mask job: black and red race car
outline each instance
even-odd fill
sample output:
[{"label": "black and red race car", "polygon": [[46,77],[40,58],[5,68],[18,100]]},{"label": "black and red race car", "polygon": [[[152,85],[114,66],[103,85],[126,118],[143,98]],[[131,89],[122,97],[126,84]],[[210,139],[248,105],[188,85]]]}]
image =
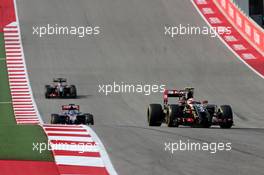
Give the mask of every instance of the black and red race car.
[{"label": "black and red race car", "polygon": [[[222,128],[231,128],[233,125],[233,114],[232,109],[230,105],[223,105],[219,106],[212,104],[208,104],[207,100],[202,101],[197,101],[193,99],[194,92],[194,88],[186,88],[183,90],[165,90],[163,96],[164,103],[163,106],[160,104],[150,104],[147,111],[147,114],[149,126],[161,126],[162,123],[166,123],[168,127],[177,127],[180,125],[195,127],[201,127],[208,128],[212,125],[218,125]],[[169,97],[178,97],[178,102],[173,104],[169,104]]]},{"label": "black and red race car", "polygon": [[77,96],[77,90],[75,85],[69,85],[67,84],[67,80],[64,78],[54,78],[53,81],[53,83],[49,85],[45,85],[45,97],[48,98],[76,98]]},{"label": "black and red race car", "polygon": [[93,115],[89,113],[84,113],[80,112],[80,105],[70,104],[68,105],[63,105],[62,108],[62,112],[59,114],[51,114],[51,124],[77,124],[94,125],[94,122]]}]

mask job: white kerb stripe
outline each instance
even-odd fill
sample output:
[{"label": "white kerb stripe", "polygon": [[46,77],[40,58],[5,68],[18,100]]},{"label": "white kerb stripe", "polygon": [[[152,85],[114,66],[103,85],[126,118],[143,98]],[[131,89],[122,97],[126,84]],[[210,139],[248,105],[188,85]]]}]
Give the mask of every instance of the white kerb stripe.
[{"label": "white kerb stripe", "polygon": [[19,107],[21,108],[17,107],[14,107],[14,111],[30,111],[34,110],[35,111],[33,107],[27,108],[23,108]]},{"label": "white kerb stripe", "polygon": [[20,44],[20,41],[5,41],[5,44]]},{"label": "white kerb stripe", "polygon": [[36,118],[34,119],[30,118],[27,118],[23,119],[15,119],[18,121],[38,121],[38,119]]},{"label": "white kerb stripe", "polygon": [[6,53],[7,58],[8,56],[21,55],[21,53]]},{"label": "white kerb stripe", "polygon": [[48,136],[49,141],[50,140],[61,141],[70,141],[85,142],[93,142],[93,139],[90,137],[80,137],[64,136]]},{"label": "white kerb stripe", "polygon": [[9,36],[18,36],[20,34],[17,32],[13,33],[4,33],[4,37]]},{"label": "white kerb stripe", "polygon": [[59,150],[70,151],[87,152],[99,152],[99,149],[97,145],[83,144],[68,144],[64,143],[66,144],[61,143],[55,144],[51,143],[52,150]]},{"label": "white kerb stripe", "polygon": [[[12,48],[10,47],[21,47],[18,45],[8,45],[10,46],[6,46],[6,48],[8,47]],[[7,39],[9,38],[4,38]]]},{"label": "white kerb stripe", "polygon": [[16,119],[22,119],[20,120],[25,119],[36,119],[36,115],[34,116],[29,117],[28,115],[24,116],[16,116]]},{"label": "white kerb stripe", "polygon": [[96,157],[92,157],[76,156],[55,156],[55,160],[57,164],[62,165],[68,165],[85,166],[100,167],[104,167],[104,164],[101,158]]},{"label": "white kerb stripe", "polygon": [[4,40],[19,40],[20,39],[19,36],[6,36],[5,35]]},{"label": "white kerb stripe", "polygon": [[19,49],[15,48],[16,49],[11,48],[10,49],[6,49],[5,48],[6,52],[19,51],[21,52],[23,50]]},{"label": "white kerb stripe", "polygon": [[4,28],[4,31],[18,31],[18,29],[16,28]]},{"label": "white kerb stripe", "polygon": [[[69,125],[65,126],[43,126],[44,129],[59,129],[57,130],[69,129],[79,131],[77,130],[82,130],[85,128],[79,127],[72,127]],[[67,127],[68,126],[70,127]]]},{"label": "white kerb stripe", "polygon": [[47,135],[52,134],[76,134],[87,135],[89,134],[85,131],[80,132],[76,131],[46,131]]}]

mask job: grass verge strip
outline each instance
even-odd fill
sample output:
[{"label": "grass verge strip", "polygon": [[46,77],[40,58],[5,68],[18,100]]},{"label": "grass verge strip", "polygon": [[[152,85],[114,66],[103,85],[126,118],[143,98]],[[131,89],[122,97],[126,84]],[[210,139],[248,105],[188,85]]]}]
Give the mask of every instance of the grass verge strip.
[{"label": "grass verge strip", "polygon": [[[52,154],[48,149],[44,150],[40,153],[39,147],[41,144],[43,149],[45,144],[46,148],[48,146],[47,142],[47,138],[41,127],[37,125],[17,125],[15,119],[12,105],[11,100],[11,95],[8,81],[8,77],[6,63],[5,61],[1,61],[0,64],[0,159],[21,160],[29,160],[50,161],[54,161]],[[0,33],[0,58],[6,58],[5,52],[4,45],[3,33]]]}]

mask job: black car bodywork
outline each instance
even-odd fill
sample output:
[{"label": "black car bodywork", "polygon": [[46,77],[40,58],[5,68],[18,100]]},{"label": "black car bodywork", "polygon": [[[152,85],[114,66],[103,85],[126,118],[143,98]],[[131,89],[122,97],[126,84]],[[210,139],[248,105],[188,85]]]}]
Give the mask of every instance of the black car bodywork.
[{"label": "black car bodywork", "polygon": [[94,122],[93,115],[89,113],[84,113],[80,112],[80,108],[79,105],[71,104],[67,105],[63,105],[62,108],[62,112],[59,114],[51,114],[51,124],[70,124],[68,125],[74,124],[79,125],[77,124],[94,125]]},{"label": "black car bodywork", "polygon": [[53,80],[53,84],[47,85],[45,85],[45,97],[48,98],[76,98],[77,96],[77,90],[75,85],[69,85],[67,84],[67,80],[64,78],[56,78],[54,79]]},{"label": "black car bodywork", "polygon": [[[212,104],[208,104],[207,99],[201,102],[193,100],[194,88],[186,88],[183,90],[165,90],[163,96],[164,103],[163,106],[160,104],[150,104],[147,111],[147,114],[149,126],[161,126],[162,123],[166,123],[168,127],[177,127],[180,125],[195,127],[201,127],[208,128],[212,125],[218,125],[222,128],[231,128],[233,124],[233,114],[232,109],[230,105],[223,105],[219,106]],[[168,104],[168,97],[178,97],[179,99],[178,103],[174,104]]]}]

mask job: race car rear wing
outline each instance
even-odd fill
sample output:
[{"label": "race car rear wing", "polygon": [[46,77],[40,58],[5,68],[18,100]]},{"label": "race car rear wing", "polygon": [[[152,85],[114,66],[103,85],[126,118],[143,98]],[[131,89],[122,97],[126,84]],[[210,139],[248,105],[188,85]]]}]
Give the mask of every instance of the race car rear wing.
[{"label": "race car rear wing", "polygon": [[80,106],[78,105],[71,104],[67,105],[62,105],[62,110],[80,110]]},{"label": "race car rear wing", "polygon": [[187,94],[191,93],[192,96],[193,94],[194,88],[186,88],[183,90],[178,90],[174,89],[170,90],[166,89],[163,94],[164,105],[165,104],[169,103],[168,102],[168,98],[171,97],[179,97],[179,98],[181,97],[188,96]]},{"label": "race car rear wing", "polygon": [[57,82],[55,83],[59,82],[60,83],[67,82],[67,79],[65,78],[55,78],[54,77],[53,82]]}]

